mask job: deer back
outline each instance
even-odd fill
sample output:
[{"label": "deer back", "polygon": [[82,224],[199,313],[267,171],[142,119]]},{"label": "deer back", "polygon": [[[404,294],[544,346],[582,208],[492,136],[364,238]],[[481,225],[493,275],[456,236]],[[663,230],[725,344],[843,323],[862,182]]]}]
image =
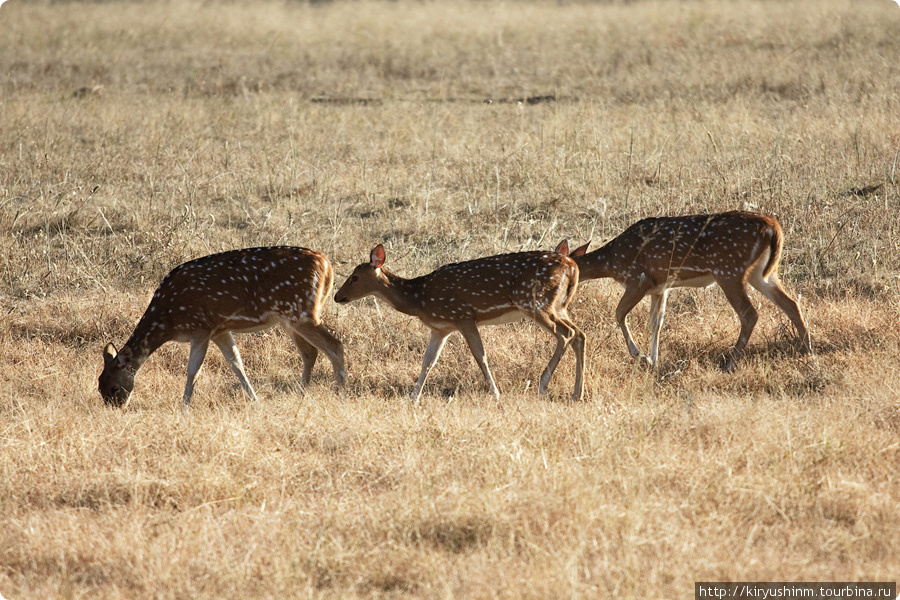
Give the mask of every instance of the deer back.
[{"label": "deer back", "polygon": [[518,306],[542,308],[556,299],[560,293],[565,293],[564,306],[572,294],[570,288],[577,284],[577,268],[572,258],[553,252],[521,252],[493,256],[464,262],[448,264],[425,276],[413,281],[421,283],[423,306],[436,317],[458,318],[491,319],[494,313]]},{"label": "deer back", "polygon": [[768,252],[767,262],[764,271],[765,277],[775,269],[780,256],[782,233],[777,221],[768,216],[738,211],[719,214],[649,218],[639,221],[600,249],[577,258],[583,280],[610,276],[623,283],[643,275],[649,276],[658,283],[674,280],[740,278]]},{"label": "deer back", "polygon": [[337,302],[345,302],[368,295],[376,295],[390,302],[395,309],[421,318],[427,322],[451,322],[467,319],[478,321],[489,321],[522,307],[540,310],[550,304],[556,303],[563,307],[570,301],[578,281],[578,269],[572,259],[556,252],[533,251],[499,255],[445,265],[426,275],[411,279],[402,278],[383,267],[383,253],[377,256],[375,248],[370,262],[359,265],[334,297]]},{"label": "deer back", "polygon": [[230,251],[195,259],[173,269],[163,280],[155,292],[147,309],[132,337],[152,336],[154,332],[162,332],[167,339],[177,340],[197,331],[212,333],[224,331],[245,331],[267,327],[274,318],[320,322],[320,308],[333,283],[333,269],[323,254],[303,248],[285,247],[263,247]]}]

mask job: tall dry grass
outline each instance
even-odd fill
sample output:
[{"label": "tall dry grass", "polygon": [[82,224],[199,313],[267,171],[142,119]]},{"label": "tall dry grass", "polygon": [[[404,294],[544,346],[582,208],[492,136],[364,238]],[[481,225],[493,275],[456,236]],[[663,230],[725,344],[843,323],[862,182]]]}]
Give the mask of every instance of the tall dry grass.
[{"label": "tall dry grass", "polygon": [[[657,1],[626,3],[463,2],[15,2],[0,7],[0,329],[0,593],[8,598],[429,597],[688,597],[696,580],[896,580],[900,565],[900,401],[900,192],[896,181],[900,143],[900,12],[888,0],[803,2]],[[583,285],[572,313],[589,337],[587,399],[577,406],[563,401],[575,373],[568,356],[551,384],[551,399],[537,398],[536,381],[551,349],[551,339],[530,323],[484,329],[484,339],[503,399],[491,401],[465,345],[451,340],[416,407],[406,403],[428,337],[420,323],[369,301],[324,311],[348,351],[347,392],[335,396],[326,366],[318,366],[310,390],[299,391],[299,358],[284,335],[269,332],[237,339],[261,402],[248,404],[221,357],[210,353],[189,413],[178,412],[187,354],[185,346],[166,345],[140,370],[134,400],[124,412],[103,407],[95,388],[104,343],[124,343],[161,276],[183,260],[234,247],[286,243],[322,249],[335,262],[339,282],[376,242],[386,243],[390,268],[411,276],[448,262],[506,251],[553,247],[560,239],[605,241],[641,216],[747,208],[777,215],[787,232],[782,277],[808,316],[818,356],[799,357],[788,321],[757,295],[762,317],[738,372],[724,376],[716,363],[737,337],[738,321],[719,291],[673,292],[662,341],[659,374],[633,366],[611,316],[619,291],[604,281]],[[648,311],[637,309],[632,324],[643,334]]]}]

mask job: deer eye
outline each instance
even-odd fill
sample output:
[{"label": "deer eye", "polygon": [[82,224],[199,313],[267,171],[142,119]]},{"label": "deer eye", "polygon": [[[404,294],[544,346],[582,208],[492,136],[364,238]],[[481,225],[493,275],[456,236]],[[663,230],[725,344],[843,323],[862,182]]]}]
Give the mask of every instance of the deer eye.
[{"label": "deer eye", "polygon": [[355,282],[358,280],[358,276],[356,275],[352,275],[350,279],[351,282]]}]

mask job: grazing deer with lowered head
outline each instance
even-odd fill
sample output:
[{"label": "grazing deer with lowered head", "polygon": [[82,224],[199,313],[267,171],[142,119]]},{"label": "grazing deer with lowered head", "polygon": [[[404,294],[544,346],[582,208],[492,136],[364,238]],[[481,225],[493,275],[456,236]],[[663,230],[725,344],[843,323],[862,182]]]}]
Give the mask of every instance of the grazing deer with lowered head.
[{"label": "grazing deer with lowered head", "polygon": [[248,396],[255,401],[256,395],[246,376],[240,356],[231,334],[258,331],[281,325],[299,349],[303,363],[302,384],[307,385],[319,350],[323,351],[331,361],[338,386],[343,385],[345,378],[343,346],[320,321],[322,303],[330,294],[333,283],[333,268],[323,254],[303,248],[287,247],[262,247],[224,252],[192,260],[173,269],[161,282],[143,316],[125,345],[118,351],[109,343],[103,351],[105,367],[99,378],[99,390],[105,402],[117,406],[125,404],[133,389],[136,372],[155,350],[167,341],[190,342],[190,353],[182,407],[188,405],[210,341],[218,346]]},{"label": "grazing deer with lowered head", "polygon": [[555,351],[540,379],[539,393],[546,394],[549,381],[567,347],[572,346],[576,356],[576,380],[572,398],[577,401],[583,394],[584,335],[568,317],[567,308],[575,293],[578,281],[578,270],[574,261],[568,257],[568,246],[564,241],[555,252],[532,251],[500,255],[445,265],[429,274],[413,279],[405,279],[384,268],[385,252],[381,243],[371,251],[369,261],[358,266],[334,296],[337,303],[345,303],[370,295],[380,298],[402,313],[417,317],[431,330],[431,338],[423,359],[420,375],[410,397],[414,401],[420,397],[428,373],[437,360],[448,336],[457,330],[466,341],[495,398],[499,398],[499,391],[488,366],[478,326],[511,322],[527,317],[554,335],[557,341]]},{"label": "grazing deer with lowered head", "polygon": [[[640,220],[604,246],[587,254],[585,245],[573,252],[582,280],[611,277],[626,288],[616,310],[616,317],[631,356],[640,357],[652,366],[657,365],[659,334],[665,313],[667,294],[671,287],[706,287],[717,283],[741,320],[741,330],[733,351],[723,366],[724,370],[731,371],[746,345],[758,319],[758,314],[745,291],[748,282],[783,311],[795,326],[804,350],[812,352],[810,336],[797,304],[784,290],[778,278],[777,269],[781,255],[783,235],[780,225],[774,218],[747,212],[735,211],[718,214],[651,218]],[[626,321],[627,314],[647,295],[651,295],[651,348],[649,358],[642,355],[633,340]]]}]

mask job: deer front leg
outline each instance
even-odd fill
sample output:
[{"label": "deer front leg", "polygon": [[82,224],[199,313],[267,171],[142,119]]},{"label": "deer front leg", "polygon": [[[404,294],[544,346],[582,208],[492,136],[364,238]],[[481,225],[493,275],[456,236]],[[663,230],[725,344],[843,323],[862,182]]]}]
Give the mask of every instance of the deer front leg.
[{"label": "deer front leg", "polygon": [[[243,364],[238,350],[230,332],[225,332],[213,339],[213,340],[222,353],[234,373],[237,377],[244,391],[251,400],[256,401],[257,397],[245,373]],[[191,355],[193,359],[193,344]]]},{"label": "deer front leg", "polygon": [[209,341],[208,337],[200,339],[196,338],[191,340],[190,351],[187,374],[187,379],[184,392],[182,408],[184,410],[188,407],[193,391],[195,380],[202,366],[208,347]]},{"label": "deer front leg", "polygon": [[[642,357],[641,353],[634,341],[627,323],[626,317],[637,304],[641,301],[652,286],[652,280],[644,274],[641,274],[636,281],[629,281],[626,285],[625,291],[616,309],[616,318],[623,335],[630,354],[633,358],[638,358]],[[643,356],[643,359],[648,363],[651,363],[649,357]]]},{"label": "deer front leg", "polygon": [[422,390],[428,374],[440,355],[441,351],[450,332],[445,332],[432,329],[429,344],[424,355],[420,374],[416,384],[410,396],[410,400],[414,402],[420,398]]},{"label": "deer front leg", "polygon": [[660,331],[665,316],[667,299],[667,291],[665,290],[657,294],[651,295],[651,307],[650,318],[651,336],[650,365],[652,368],[658,364],[658,354]]},{"label": "deer front leg", "polygon": [[480,334],[474,321],[464,321],[458,324],[459,330],[467,343],[490,388],[490,393],[495,399],[499,399],[500,395],[499,390],[491,373],[488,366],[485,352]]}]

